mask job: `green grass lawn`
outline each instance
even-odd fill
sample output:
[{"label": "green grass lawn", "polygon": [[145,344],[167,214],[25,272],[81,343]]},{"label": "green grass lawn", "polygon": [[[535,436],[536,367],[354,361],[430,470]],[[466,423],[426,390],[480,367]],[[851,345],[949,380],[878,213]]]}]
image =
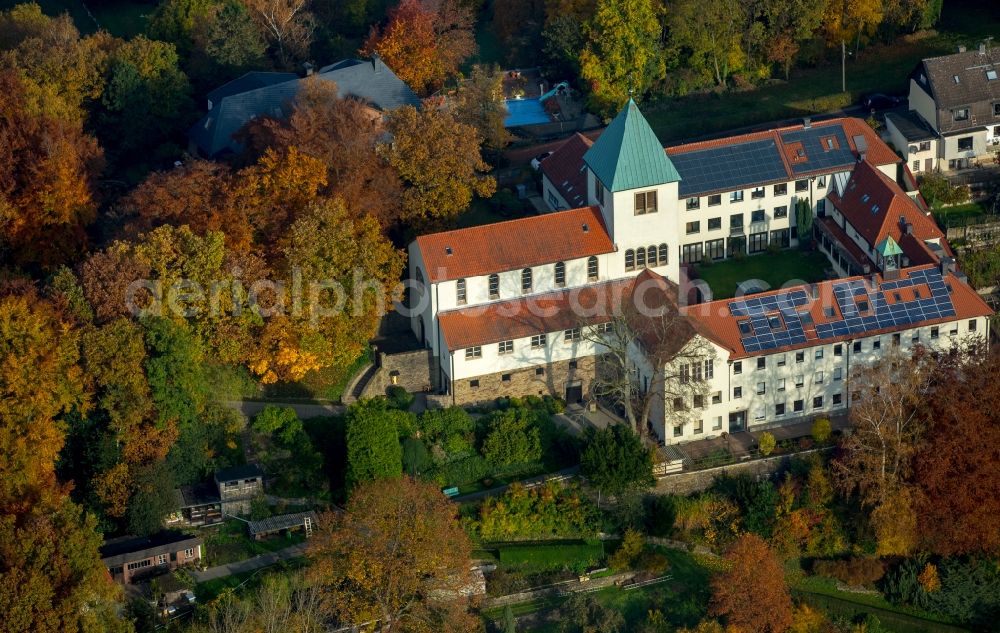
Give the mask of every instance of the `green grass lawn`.
[{"label": "green grass lawn", "polygon": [[516,545],[502,546],[498,547],[500,564],[506,567],[511,567],[523,570],[540,570],[570,568],[576,568],[581,565],[588,567],[595,565],[604,557],[604,548],[601,542],[569,542],[565,543],[538,545]]},{"label": "green grass lawn", "polygon": [[981,217],[992,213],[992,208],[985,203],[979,202],[970,202],[965,204],[935,209],[932,212],[933,217],[940,227],[945,228],[958,225],[959,226],[977,222]]},{"label": "green grass lawn", "polygon": [[197,584],[195,588],[195,592],[199,603],[204,604],[218,597],[223,590],[230,589],[241,591],[256,588],[268,574],[287,573],[305,566],[308,561],[303,557],[280,561],[272,566],[252,571],[235,574]]},{"label": "green grass lawn", "polygon": [[731,259],[706,265],[697,265],[696,269],[700,278],[709,284],[715,299],[732,298],[739,284],[749,280],[759,280],[764,282],[772,289],[778,289],[788,282],[795,280],[811,283],[823,280],[825,276],[825,269],[831,265],[824,254],[817,252],[804,252],[797,250],[785,250],[775,254],[767,253],[745,257],[740,260]]},{"label": "green grass lawn", "polygon": [[277,551],[294,544],[302,542],[305,538],[299,533],[293,533],[289,536],[279,536],[259,541],[254,540],[248,535],[246,523],[233,518],[216,527],[204,528],[201,532],[205,542],[205,553],[206,563],[212,567],[248,559],[261,554]]},{"label": "green grass lawn", "polygon": [[922,58],[954,52],[959,42],[975,47],[983,36],[996,34],[1000,28],[1000,3],[977,3],[972,0],[956,0],[945,3],[937,33],[925,38],[898,42],[890,46],[874,46],[848,58],[846,72],[847,93],[841,92],[841,67],[838,59],[817,68],[800,68],[792,71],[790,81],[780,81],[754,90],[704,95],[692,95],[664,100],[644,106],[643,112],[662,142],[668,143],[730,129],[835,110],[857,103],[861,94],[871,92],[906,94],[908,75]]}]

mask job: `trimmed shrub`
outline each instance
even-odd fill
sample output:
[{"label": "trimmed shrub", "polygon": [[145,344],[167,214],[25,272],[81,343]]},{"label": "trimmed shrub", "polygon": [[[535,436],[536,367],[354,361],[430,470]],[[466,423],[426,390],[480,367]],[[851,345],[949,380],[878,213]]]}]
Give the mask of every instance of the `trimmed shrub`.
[{"label": "trimmed shrub", "polygon": [[386,390],[386,396],[390,407],[406,411],[410,409],[415,397],[399,385],[391,385]]},{"label": "trimmed shrub", "polygon": [[762,433],[759,442],[759,448],[761,455],[766,456],[770,455],[774,450],[776,446],[776,441],[774,435],[766,431]]},{"label": "trimmed shrub", "polygon": [[832,428],[831,421],[827,418],[818,418],[812,423],[811,434],[813,439],[820,444],[826,443],[832,435]]}]

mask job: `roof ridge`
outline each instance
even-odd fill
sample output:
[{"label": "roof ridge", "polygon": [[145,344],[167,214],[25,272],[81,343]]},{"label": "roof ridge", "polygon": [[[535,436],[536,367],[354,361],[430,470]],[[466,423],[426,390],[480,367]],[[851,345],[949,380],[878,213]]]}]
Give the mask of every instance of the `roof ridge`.
[{"label": "roof ridge", "polygon": [[573,213],[577,213],[584,210],[590,210],[597,216],[605,230],[603,216],[597,209],[597,205],[585,205],[585,206],[568,209],[552,211],[551,212],[504,220],[477,225],[423,234],[417,237],[415,241],[419,242],[426,239],[451,234],[457,234],[482,230],[488,228],[506,226],[510,226],[516,223],[525,223],[537,220],[541,218],[550,218],[554,216]]}]

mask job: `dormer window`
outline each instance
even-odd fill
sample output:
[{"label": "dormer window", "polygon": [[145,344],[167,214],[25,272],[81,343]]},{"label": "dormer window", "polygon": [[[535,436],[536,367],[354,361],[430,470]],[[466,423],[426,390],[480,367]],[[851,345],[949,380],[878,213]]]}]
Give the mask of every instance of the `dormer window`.
[{"label": "dormer window", "polygon": [[752,330],[751,326],[750,321],[746,320],[738,321],[739,330],[742,336],[747,336],[752,334]]},{"label": "dormer window", "polygon": [[959,109],[953,110],[953,117],[954,121],[964,121],[969,119],[969,108],[961,108]]},{"label": "dormer window", "polygon": [[489,295],[490,299],[497,299],[499,296],[499,278],[498,274],[490,274],[488,281]]},{"label": "dormer window", "polygon": [[464,279],[458,279],[456,283],[456,301],[458,305],[463,305],[467,303],[466,280]]},{"label": "dormer window", "polygon": [[595,196],[599,204],[603,206],[605,202],[604,195],[604,187],[601,181],[595,178]]},{"label": "dormer window", "polygon": [[654,190],[635,194],[635,215],[643,215],[657,212],[657,192]]},{"label": "dormer window", "polygon": [[522,293],[526,294],[531,292],[533,279],[532,278],[532,271],[529,267],[522,270],[521,279],[522,285]]},{"label": "dormer window", "polygon": [[993,115],[996,117],[1000,117],[1000,102],[998,102],[993,104]]},{"label": "dormer window", "polygon": [[566,283],[566,268],[564,262],[556,262],[554,269],[554,275],[555,285],[558,287],[564,287]]}]

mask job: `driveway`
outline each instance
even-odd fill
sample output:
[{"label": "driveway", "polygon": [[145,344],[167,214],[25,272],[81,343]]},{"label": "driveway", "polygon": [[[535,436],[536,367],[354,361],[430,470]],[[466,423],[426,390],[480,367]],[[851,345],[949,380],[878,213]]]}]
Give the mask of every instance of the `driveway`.
[{"label": "driveway", "polygon": [[193,571],[193,576],[199,583],[231,575],[252,571],[273,565],[280,561],[305,556],[305,543],[300,543],[277,551],[264,554],[248,559],[224,565],[209,568],[203,571]]}]

